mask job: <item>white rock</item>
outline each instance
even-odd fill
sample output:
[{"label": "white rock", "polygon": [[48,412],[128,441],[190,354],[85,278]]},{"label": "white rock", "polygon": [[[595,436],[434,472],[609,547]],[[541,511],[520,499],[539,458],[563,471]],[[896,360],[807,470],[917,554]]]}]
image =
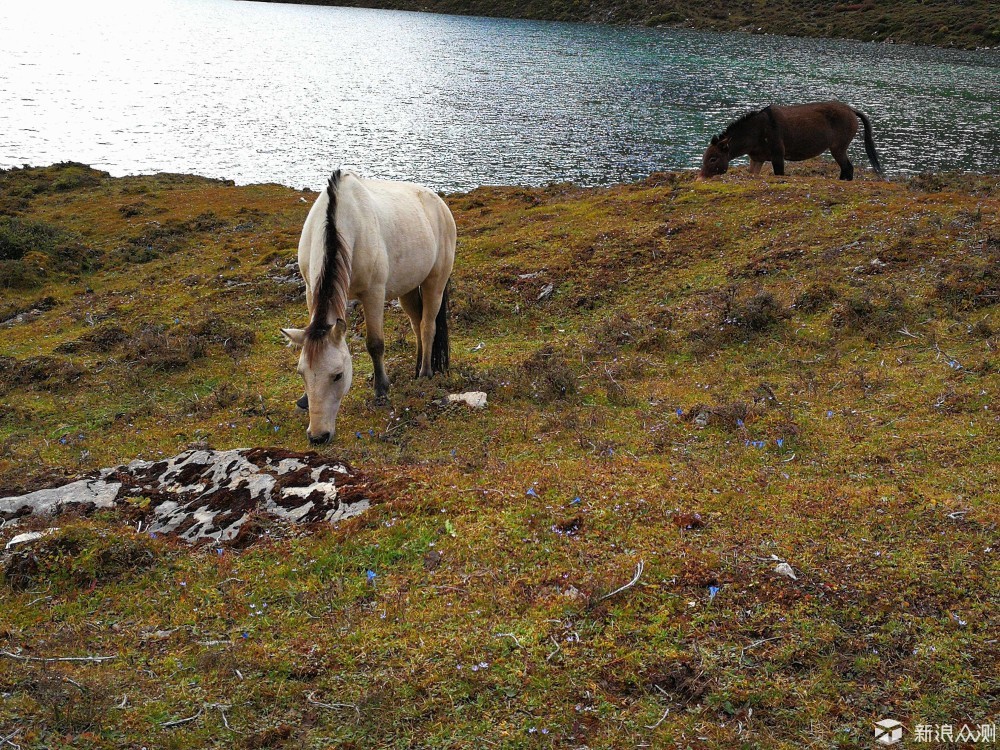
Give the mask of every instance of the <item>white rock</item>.
[{"label": "white rock", "polygon": [[459,394],[448,394],[448,403],[463,403],[473,408],[479,409],[484,408],[487,404],[487,393],[479,391],[472,391]]},{"label": "white rock", "polygon": [[775,566],[774,572],[797,581],[797,577],[792,567],[787,562],[782,562]]},{"label": "white rock", "polygon": [[65,506],[76,505],[92,505],[96,508],[110,508],[114,506],[121,484],[117,482],[110,482],[99,479],[87,479],[76,481],[61,487],[40,490],[20,496],[10,497],[0,499],[0,515],[8,517],[18,514],[27,507],[33,515],[57,515]]},{"label": "white rock", "polygon": [[8,550],[15,546],[34,541],[54,532],[58,530],[57,528],[51,528],[43,531],[27,532],[17,535],[7,542],[4,550]]}]

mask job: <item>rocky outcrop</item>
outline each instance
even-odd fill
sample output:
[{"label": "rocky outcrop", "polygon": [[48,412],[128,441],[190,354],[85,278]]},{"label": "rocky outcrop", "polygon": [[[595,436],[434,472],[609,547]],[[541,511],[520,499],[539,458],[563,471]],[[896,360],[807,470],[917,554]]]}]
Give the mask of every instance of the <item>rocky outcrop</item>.
[{"label": "rocky outcrop", "polygon": [[292,523],[332,523],[358,515],[370,506],[371,490],[364,476],[349,466],[311,453],[299,453],[273,448],[258,448],[225,451],[191,450],[157,462],[137,460],[126,465],[105,469],[65,485],[0,499],[0,519],[7,521],[31,515],[55,515],[67,511],[90,512],[96,509],[121,508],[144,532],[172,534],[190,543],[233,541],[249,518],[262,514]]}]

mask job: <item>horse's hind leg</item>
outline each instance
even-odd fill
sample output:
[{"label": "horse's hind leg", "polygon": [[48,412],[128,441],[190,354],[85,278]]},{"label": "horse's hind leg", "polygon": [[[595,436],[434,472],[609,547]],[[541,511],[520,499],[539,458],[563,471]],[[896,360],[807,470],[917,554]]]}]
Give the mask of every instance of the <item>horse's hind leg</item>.
[{"label": "horse's hind leg", "polygon": [[437,328],[436,319],[441,306],[447,278],[442,281],[428,278],[421,287],[422,308],[421,312],[420,335],[421,347],[420,368],[417,377],[432,377],[434,373],[432,362],[432,351]]},{"label": "horse's hind leg", "polygon": [[366,334],[366,347],[373,364],[373,375],[375,395],[378,400],[384,400],[387,396],[389,388],[389,380],[384,367],[384,335],[383,328],[384,306],[384,289],[379,292],[366,294],[361,301],[364,309]]},{"label": "horse's hind leg", "polygon": [[400,304],[409,319],[416,341],[416,356],[415,377],[419,376],[422,363],[422,347],[421,330],[422,302],[419,288],[415,289],[399,297]]},{"label": "horse's hind leg", "polygon": [[836,148],[831,148],[831,153],[841,169],[839,179],[849,181],[853,180],[854,170],[853,165],[848,156],[847,146]]}]

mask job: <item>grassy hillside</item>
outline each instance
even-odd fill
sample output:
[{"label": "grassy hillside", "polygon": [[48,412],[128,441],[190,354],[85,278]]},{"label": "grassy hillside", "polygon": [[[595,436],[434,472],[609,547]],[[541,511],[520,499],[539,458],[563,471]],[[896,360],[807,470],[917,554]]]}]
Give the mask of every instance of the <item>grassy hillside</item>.
[{"label": "grassy hillside", "polygon": [[617,0],[542,2],[534,0],[335,0],[315,0],[309,4],[380,8],[484,16],[658,26],[666,26],[812,37],[827,37],[966,48],[994,47],[1000,44],[1000,19],[991,0],[905,0],[901,2],[870,0],[855,3],[834,1],[782,0],[763,2],[756,0],[706,0],[655,0],[651,2],[624,2]]},{"label": "grassy hillside", "polygon": [[[485,188],[449,197],[461,235],[454,284],[452,373],[427,382],[411,381],[412,342],[401,311],[387,312],[391,407],[377,406],[364,380],[372,371],[354,320],[355,380],[327,455],[348,460],[380,481],[380,498],[369,513],[333,528],[263,527],[255,545],[193,549],[136,532],[113,515],[67,518],[29,554],[4,557],[0,596],[0,734],[25,748],[373,748],[872,747],[872,721],[956,725],[998,720],[998,420],[1000,380],[1000,179],[924,175],[908,182],[836,181],[836,165],[815,161],[782,178],[750,179],[744,168],[710,183],[671,173],[611,188]],[[274,185],[246,186],[175,175],[117,178],[73,164],[0,173],[0,495],[89,469],[179,452],[188,445],[306,447],[294,353],[281,345],[278,326],[306,323],[293,248],[313,195]],[[445,393],[474,389],[490,394],[484,411],[436,404]],[[43,660],[80,656],[112,656],[104,662]],[[773,571],[780,559],[793,568],[795,580]]]}]

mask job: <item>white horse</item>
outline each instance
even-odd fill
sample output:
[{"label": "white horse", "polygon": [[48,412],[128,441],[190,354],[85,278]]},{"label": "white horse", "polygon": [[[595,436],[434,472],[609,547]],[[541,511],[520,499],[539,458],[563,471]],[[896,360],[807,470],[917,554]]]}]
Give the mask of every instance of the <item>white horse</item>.
[{"label": "white horse", "polygon": [[337,169],[313,205],[303,227],[297,256],[305,283],[310,322],[306,329],[281,329],[288,341],[302,347],[297,369],[304,379],[306,394],[297,403],[309,411],[308,439],[314,444],[327,443],[334,437],[338,410],[352,382],[352,360],[346,340],[348,301],[356,298],[364,308],[367,349],[373,361],[375,394],[381,401],[387,397],[389,381],[384,368],[383,312],[386,299],[398,298],[416,336],[417,376],[429,376],[448,369],[449,349],[447,323],[448,285],[454,261],[457,231],[454,218],[443,200],[435,192],[416,184],[368,179]]}]

